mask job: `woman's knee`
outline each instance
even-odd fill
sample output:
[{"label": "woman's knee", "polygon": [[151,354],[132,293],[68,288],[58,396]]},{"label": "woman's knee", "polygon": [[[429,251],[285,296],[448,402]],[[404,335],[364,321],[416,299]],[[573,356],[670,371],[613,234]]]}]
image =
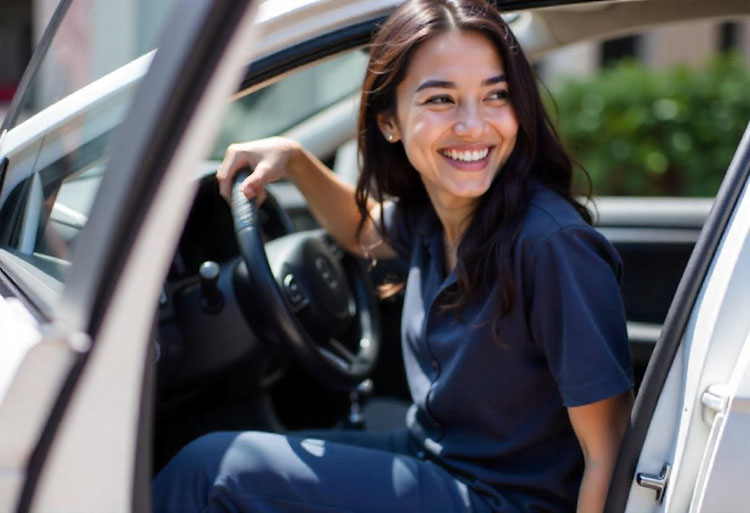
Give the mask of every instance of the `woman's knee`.
[{"label": "woman's knee", "polygon": [[211,491],[220,476],[223,459],[232,443],[240,433],[234,432],[218,432],[204,435],[192,441],[178,452],[167,465],[156,477],[153,483],[155,511],[200,511],[208,502]]},{"label": "woman's knee", "polygon": [[167,467],[175,467],[186,470],[200,467],[207,471],[218,468],[227,450],[239,433],[235,432],[217,432],[204,435],[192,441],[180,450],[176,456],[171,460]]},{"label": "woman's knee", "polygon": [[287,438],[282,435],[257,431],[247,431],[243,432],[217,432],[204,435],[194,440],[180,450],[156,478],[155,487],[160,486],[162,482],[178,482],[183,485],[192,484],[203,487],[221,484],[228,480],[233,482],[247,475],[261,475],[277,472],[276,466],[286,459],[280,457],[288,447]]}]

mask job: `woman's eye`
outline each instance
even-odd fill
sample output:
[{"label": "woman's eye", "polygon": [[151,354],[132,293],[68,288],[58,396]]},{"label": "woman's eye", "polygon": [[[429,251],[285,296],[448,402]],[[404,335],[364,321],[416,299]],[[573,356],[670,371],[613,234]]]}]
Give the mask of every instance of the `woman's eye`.
[{"label": "woman's eye", "polygon": [[439,96],[434,96],[427,99],[424,103],[427,104],[434,104],[441,105],[453,103],[452,97],[445,95],[441,95]]},{"label": "woman's eye", "polygon": [[507,100],[509,97],[509,93],[507,90],[503,89],[501,90],[497,90],[492,92],[488,95],[488,99],[491,100]]}]

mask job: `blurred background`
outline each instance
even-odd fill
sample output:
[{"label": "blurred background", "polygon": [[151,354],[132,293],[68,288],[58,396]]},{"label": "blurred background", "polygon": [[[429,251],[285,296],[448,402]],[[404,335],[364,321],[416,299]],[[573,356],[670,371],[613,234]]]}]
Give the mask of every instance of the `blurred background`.
[{"label": "blurred background", "polygon": [[41,37],[42,32],[49,20],[58,1],[34,0],[1,0],[0,5],[0,119],[4,118],[9,103],[17,87],[34,48]]},{"label": "blurred background", "polygon": [[[630,196],[714,196],[750,116],[750,18],[677,24],[614,39],[574,45],[546,56],[535,64],[539,77],[546,86],[548,108],[571,152],[590,175],[597,195]],[[0,121],[4,115],[35,47],[59,0],[1,0],[0,5]],[[142,2],[113,2],[95,26],[123,34],[119,42],[123,48],[136,47],[154,24],[138,6]],[[250,95],[237,104],[237,112],[228,116],[247,123],[243,106],[250,107],[256,100]],[[245,131],[227,130],[227,138],[250,137],[254,134],[249,126]],[[220,140],[216,152],[218,158],[229,141]],[[329,86],[318,89],[320,95],[332,94]],[[309,105],[328,101],[324,98],[308,99]]]},{"label": "blurred background", "polygon": [[545,57],[538,65],[539,74],[551,93],[549,110],[571,151],[591,176],[597,195],[627,196],[714,196],[750,117],[750,18],[676,24],[617,39],[574,45]]}]

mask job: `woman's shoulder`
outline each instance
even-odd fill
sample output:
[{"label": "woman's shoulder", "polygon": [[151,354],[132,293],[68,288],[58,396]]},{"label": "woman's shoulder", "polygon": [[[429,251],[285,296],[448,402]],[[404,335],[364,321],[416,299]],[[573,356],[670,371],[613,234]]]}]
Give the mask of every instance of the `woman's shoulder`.
[{"label": "woman's shoulder", "polygon": [[564,244],[568,243],[583,244],[595,248],[595,252],[606,256],[611,260],[619,260],[614,249],[606,238],[584,220],[576,208],[558,192],[543,184],[535,183],[531,189],[531,196],[523,222],[517,240],[519,248],[526,257],[534,256],[542,247],[552,244]]},{"label": "woman's shoulder", "polygon": [[530,189],[530,199],[519,236],[541,240],[561,230],[572,228],[578,228],[585,229],[590,227],[572,204],[556,191],[542,183],[533,183]]}]

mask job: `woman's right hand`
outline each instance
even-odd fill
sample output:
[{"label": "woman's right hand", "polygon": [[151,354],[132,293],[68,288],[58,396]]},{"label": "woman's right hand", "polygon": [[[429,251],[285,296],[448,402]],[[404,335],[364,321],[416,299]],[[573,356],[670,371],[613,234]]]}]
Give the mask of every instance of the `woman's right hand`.
[{"label": "woman's right hand", "polygon": [[[244,167],[248,167],[253,171],[241,184],[243,193],[249,198],[255,198],[258,207],[266,197],[265,185],[285,177],[289,178],[306,199],[308,208],[320,225],[328,231],[343,248],[355,254],[372,258],[390,258],[396,254],[383,240],[371,219],[367,219],[360,234],[358,230],[361,216],[356,203],[354,187],[339,178],[312,154],[308,152],[296,141],[279,137],[229,145],[222,163],[217,172],[217,178],[221,194],[231,206],[232,182],[237,172]],[[379,217],[376,209],[374,219]]]},{"label": "woman's right hand", "polygon": [[295,141],[279,137],[273,137],[264,139],[242,143],[236,143],[228,146],[223,160],[217,172],[220,193],[231,206],[232,181],[237,171],[247,166],[253,171],[242,183],[242,190],[247,198],[256,198],[256,202],[259,207],[266,198],[265,184],[275,181],[287,176],[287,170],[296,154],[300,154],[301,146]]}]

